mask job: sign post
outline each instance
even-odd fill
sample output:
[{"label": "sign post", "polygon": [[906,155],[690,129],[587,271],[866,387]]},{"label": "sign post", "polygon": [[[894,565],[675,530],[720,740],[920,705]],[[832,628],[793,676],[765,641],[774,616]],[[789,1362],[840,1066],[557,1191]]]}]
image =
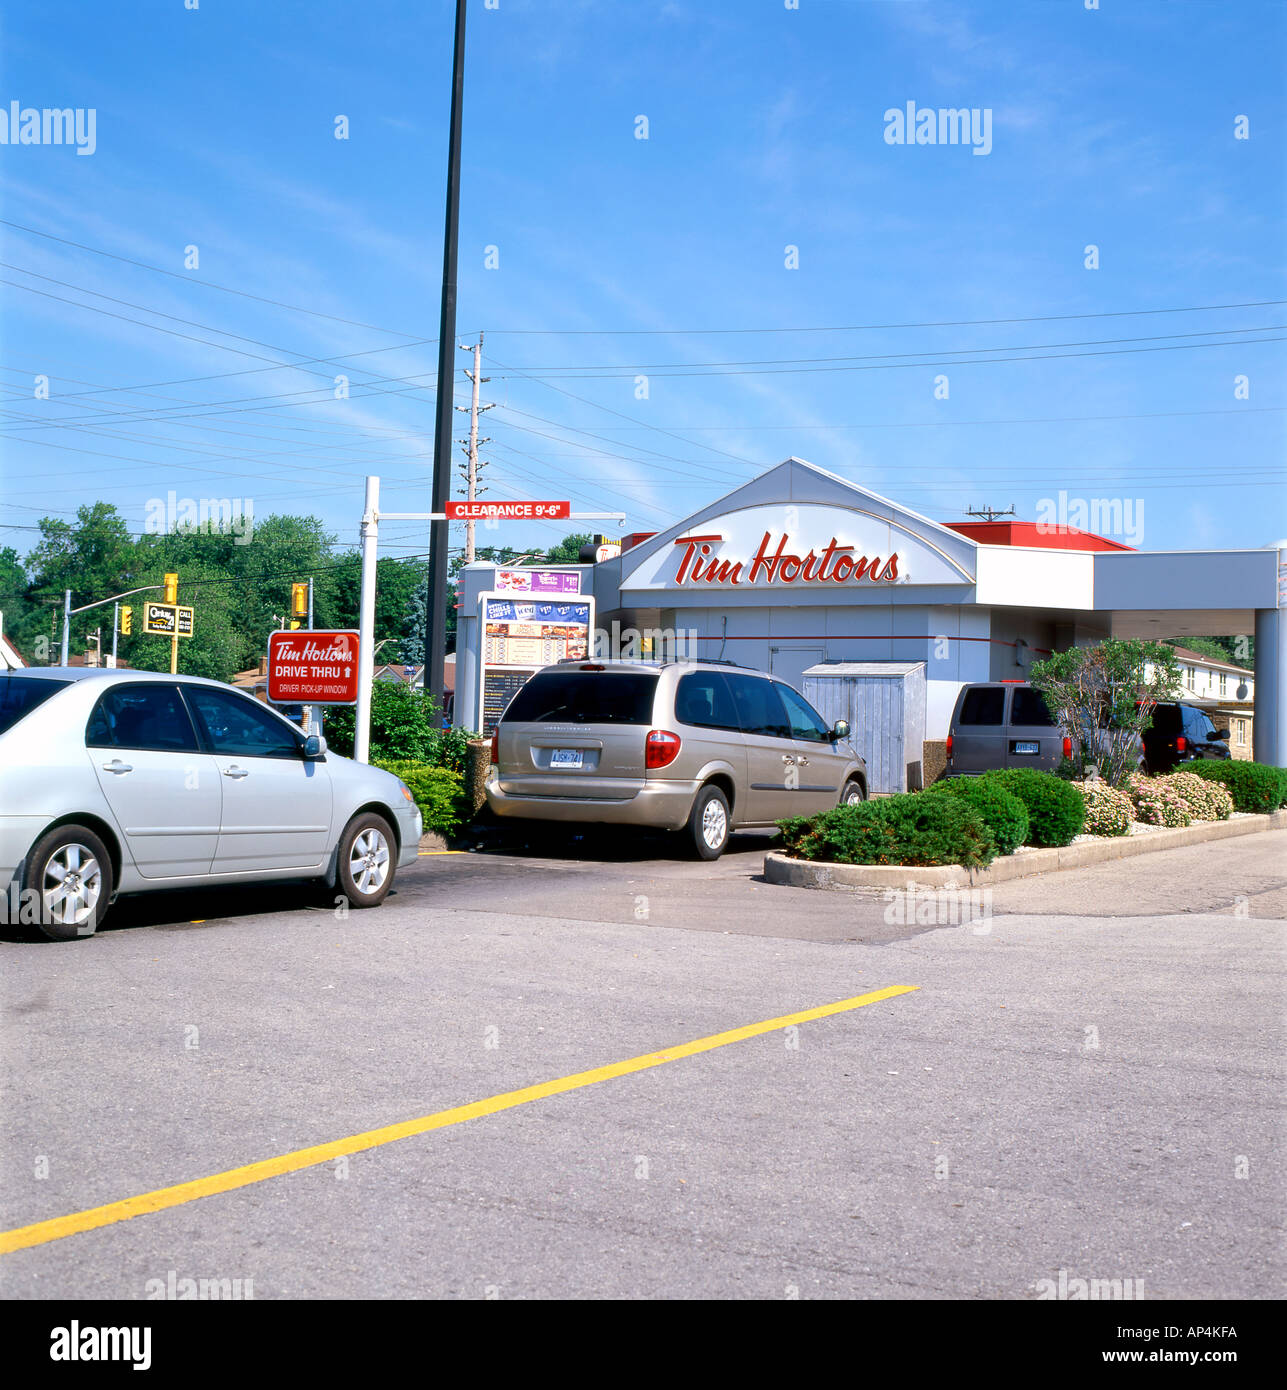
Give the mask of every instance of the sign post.
[{"label": "sign post", "polygon": [[[379,507],[379,476],[366,477],[365,503],[360,528],[362,561],[359,630],[359,674],[355,714],[355,761],[368,761],[369,731],[374,655],[373,627],[379,520],[460,521],[472,519],[527,520],[614,520],[625,524],[625,513],[572,512],[568,501],[502,501],[444,502],[444,512],[382,512]],[[425,689],[431,691],[433,612],[426,614]],[[435,594],[435,586],[430,584],[430,595]]]}]

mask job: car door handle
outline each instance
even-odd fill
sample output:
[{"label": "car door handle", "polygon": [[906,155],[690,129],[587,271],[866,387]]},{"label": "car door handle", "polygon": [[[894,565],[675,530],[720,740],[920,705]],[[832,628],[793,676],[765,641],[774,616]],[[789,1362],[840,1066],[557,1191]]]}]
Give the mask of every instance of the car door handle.
[{"label": "car door handle", "polygon": [[795,760],[792,755],[782,754],[782,761],[785,763],[793,763]]},{"label": "car door handle", "polygon": [[132,765],[126,764],[122,762],[118,759],[114,759],[111,763],[103,764],[103,769],[116,774],[122,774],[131,772],[133,770]]},{"label": "car door handle", "polygon": [[809,760],[807,756],[802,755],[797,758],[797,764],[801,766],[805,766],[809,765]]},{"label": "car door handle", "polygon": [[244,770],[234,766],[224,770],[223,775],[234,779],[243,779],[249,775],[248,770]]}]

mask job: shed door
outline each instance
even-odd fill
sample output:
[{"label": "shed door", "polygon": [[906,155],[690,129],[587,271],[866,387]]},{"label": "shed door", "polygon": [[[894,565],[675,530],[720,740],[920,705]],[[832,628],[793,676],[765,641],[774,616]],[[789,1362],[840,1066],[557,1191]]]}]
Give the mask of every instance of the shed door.
[{"label": "shed door", "polygon": [[814,647],[806,648],[772,646],[770,650],[770,673],[787,682],[798,692],[803,689],[803,672],[809,668],[822,662],[825,655],[824,649]]}]

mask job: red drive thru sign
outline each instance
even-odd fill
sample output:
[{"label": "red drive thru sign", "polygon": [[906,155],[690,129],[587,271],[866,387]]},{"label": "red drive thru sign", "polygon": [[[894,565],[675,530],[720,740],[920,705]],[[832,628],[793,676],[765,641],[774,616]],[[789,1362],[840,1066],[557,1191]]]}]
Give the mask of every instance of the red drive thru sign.
[{"label": "red drive thru sign", "polygon": [[323,631],[296,630],[274,632],[269,636],[267,693],[270,703],[355,704],[358,696],[358,669],[359,635],[357,631]]},{"label": "red drive thru sign", "polygon": [[570,501],[469,501],[446,501],[445,514],[448,520],[455,521],[485,520],[489,519],[518,520],[567,519],[570,515]]}]

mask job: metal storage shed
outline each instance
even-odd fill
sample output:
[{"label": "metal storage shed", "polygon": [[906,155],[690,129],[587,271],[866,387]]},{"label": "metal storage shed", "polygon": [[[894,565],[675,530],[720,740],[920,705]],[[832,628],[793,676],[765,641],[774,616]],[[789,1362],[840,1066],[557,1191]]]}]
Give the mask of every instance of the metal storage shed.
[{"label": "metal storage shed", "polygon": [[851,727],[851,741],[867,762],[868,793],[891,793],[919,789],[923,784],[923,748],[926,724],[926,663],[917,661],[884,661],[856,662],[834,661],[811,666],[803,675],[803,694],[830,725],[843,718]]}]

